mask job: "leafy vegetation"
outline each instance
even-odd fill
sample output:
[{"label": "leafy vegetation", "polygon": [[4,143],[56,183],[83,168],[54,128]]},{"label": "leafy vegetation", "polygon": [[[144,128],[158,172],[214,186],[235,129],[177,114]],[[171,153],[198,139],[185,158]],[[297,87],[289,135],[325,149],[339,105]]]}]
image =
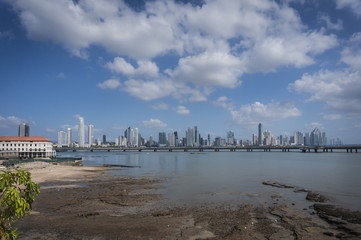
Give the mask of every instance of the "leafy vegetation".
[{"label": "leafy vegetation", "polygon": [[35,196],[36,196],[40,193],[40,189],[38,185],[31,180],[31,173],[22,169],[15,171],[7,170],[9,171],[3,171],[0,175],[0,235],[1,239],[16,239],[17,235],[16,229],[13,229],[12,224],[18,219],[24,216],[29,213],[32,208],[32,204],[35,200]]}]

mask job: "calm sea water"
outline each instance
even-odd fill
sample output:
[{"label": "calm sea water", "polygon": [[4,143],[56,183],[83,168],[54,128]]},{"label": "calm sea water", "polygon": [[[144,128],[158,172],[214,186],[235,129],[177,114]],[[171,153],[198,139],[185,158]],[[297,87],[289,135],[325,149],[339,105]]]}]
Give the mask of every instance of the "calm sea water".
[{"label": "calm sea water", "polygon": [[60,153],[57,156],[82,156],[84,166],[94,166],[107,164],[138,165],[142,168],[126,168],[111,174],[117,174],[133,176],[143,176],[166,177],[167,179],[160,191],[165,197],[168,202],[189,203],[220,202],[237,202],[264,203],[269,201],[271,195],[280,195],[284,198],[302,205],[300,199],[304,199],[305,194],[294,193],[292,189],[280,189],[263,185],[262,181],[269,180],[289,184],[319,192],[329,197],[332,203],[348,208],[361,211],[361,153],[318,153],[280,152],[205,152],[201,153],[195,152],[130,152],[114,151],[110,152],[100,151],[91,152],[87,151]]}]

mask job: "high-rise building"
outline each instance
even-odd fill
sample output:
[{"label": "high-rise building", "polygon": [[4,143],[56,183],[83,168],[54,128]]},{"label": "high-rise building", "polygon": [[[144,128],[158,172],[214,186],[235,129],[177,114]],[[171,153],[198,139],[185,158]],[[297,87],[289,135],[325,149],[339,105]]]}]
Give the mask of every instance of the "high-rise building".
[{"label": "high-rise building", "polygon": [[139,146],[139,132],[138,128],[135,128],[135,137],[134,146],[137,147]]},{"label": "high-rise building", "polygon": [[94,142],[93,129],[94,126],[91,124],[89,124],[88,127],[88,142],[89,146],[92,146],[93,142]]},{"label": "high-rise building", "polygon": [[166,136],[165,132],[159,132],[159,140],[158,142],[160,146],[166,146],[167,142]]},{"label": "high-rise building", "polygon": [[199,146],[199,139],[197,126],[195,126],[194,129],[194,146]]},{"label": "high-rise building", "polygon": [[18,136],[21,137],[29,137],[30,129],[29,125],[26,123],[22,123],[19,125]]},{"label": "high-rise building", "polygon": [[84,121],[83,117],[79,117],[79,121],[78,136],[79,147],[83,147],[85,146],[84,135]]},{"label": "high-rise building", "polygon": [[230,131],[228,131],[227,134],[227,145],[234,145],[234,132]]},{"label": "high-rise building", "polygon": [[262,129],[262,125],[263,124],[259,123],[258,128],[258,145],[261,146],[263,145],[263,138],[262,134],[263,136]]},{"label": "high-rise building", "polygon": [[106,144],[107,140],[106,142],[106,135],[103,135],[103,142],[101,143]]},{"label": "high-rise building", "polygon": [[186,132],[186,146],[191,147],[195,146],[194,145],[194,138],[193,129],[189,128],[188,129]]},{"label": "high-rise building", "polygon": [[131,132],[130,134],[131,130],[129,126],[125,131],[124,134],[125,139],[126,137],[126,146],[131,146]]},{"label": "high-rise building", "polygon": [[175,145],[175,136],[173,132],[169,133],[168,134],[168,142],[170,147],[174,147]]},{"label": "high-rise building", "polygon": [[58,134],[58,147],[62,147],[67,145],[67,141],[66,132],[62,131],[59,131]]},{"label": "high-rise building", "polygon": [[67,143],[68,147],[71,147],[72,143],[72,130],[73,129],[69,128],[67,130]]}]

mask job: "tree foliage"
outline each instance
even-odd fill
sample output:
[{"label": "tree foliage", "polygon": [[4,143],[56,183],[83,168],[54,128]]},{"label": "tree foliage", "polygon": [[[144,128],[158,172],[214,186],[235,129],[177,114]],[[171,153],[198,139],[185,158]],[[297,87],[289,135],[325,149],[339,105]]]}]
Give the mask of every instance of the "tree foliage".
[{"label": "tree foliage", "polygon": [[40,189],[38,185],[31,180],[31,173],[22,169],[15,171],[7,170],[9,171],[3,171],[0,175],[0,235],[1,239],[15,239],[17,236],[16,229],[12,229],[12,224],[18,219],[24,216],[29,213],[32,208],[32,204],[34,201],[36,196],[40,193]]}]

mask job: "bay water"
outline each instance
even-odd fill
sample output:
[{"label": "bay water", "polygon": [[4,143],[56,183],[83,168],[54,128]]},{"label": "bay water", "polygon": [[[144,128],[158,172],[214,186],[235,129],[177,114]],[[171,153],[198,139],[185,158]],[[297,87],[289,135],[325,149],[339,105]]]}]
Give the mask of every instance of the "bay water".
[{"label": "bay water", "polygon": [[350,209],[361,211],[361,153],[346,153],[342,152],[324,153],[278,152],[161,152],[147,152],[99,151],[95,150],[94,152],[84,151],[57,153],[59,157],[82,157],[84,166],[101,166],[105,164],[140,166],[140,168],[125,168],[109,173],[123,175],[139,177],[154,177],[166,179],[158,191],[163,195],[167,203],[184,203],[189,204],[210,203],[237,203],[268,204],[272,197],[279,195],[286,201],[296,203],[301,207],[306,207],[304,200],[305,193],[297,193],[289,189],[280,189],[262,184],[263,181],[273,181],[298,187],[318,192],[330,198],[331,203]]}]

